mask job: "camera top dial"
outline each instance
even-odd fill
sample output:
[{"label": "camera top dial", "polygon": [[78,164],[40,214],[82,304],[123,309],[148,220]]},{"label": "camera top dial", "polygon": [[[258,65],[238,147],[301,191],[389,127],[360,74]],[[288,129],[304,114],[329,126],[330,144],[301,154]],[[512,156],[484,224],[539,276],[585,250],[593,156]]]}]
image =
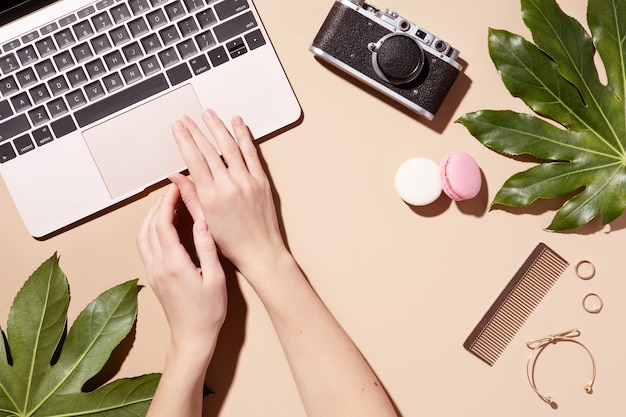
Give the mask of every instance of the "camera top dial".
[{"label": "camera top dial", "polygon": [[369,44],[368,48],[372,53],[372,61],[373,67],[377,75],[385,81],[395,85],[402,85],[407,84],[414,80],[421,72],[424,65],[425,56],[422,48],[414,38],[401,33],[390,33],[381,38],[378,42]]}]

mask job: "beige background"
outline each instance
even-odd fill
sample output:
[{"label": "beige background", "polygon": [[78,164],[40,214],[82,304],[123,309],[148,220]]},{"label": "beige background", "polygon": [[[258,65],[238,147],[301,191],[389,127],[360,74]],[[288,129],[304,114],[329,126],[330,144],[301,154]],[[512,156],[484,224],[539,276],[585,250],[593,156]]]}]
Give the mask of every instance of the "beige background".
[{"label": "beige background", "polygon": [[[303,108],[304,120],[298,127],[260,144],[279,198],[279,208],[290,248],[319,293],[346,328],[382,380],[403,416],[612,416],[624,414],[623,390],[626,367],[623,326],[626,313],[623,247],[626,219],[622,218],[606,229],[594,224],[571,234],[544,231],[559,203],[543,203],[526,210],[489,211],[489,203],[506,178],[529,165],[497,155],[481,146],[455,119],[464,113],[485,108],[526,110],[520,101],[511,97],[501,83],[487,53],[487,27],[495,27],[526,35],[518,0],[491,0],[422,2],[398,0],[377,6],[390,7],[453,44],[466,64],[464,75],[456,84],[434,123],[429,123],[355,86],[351,81],[317,62],[307,50],[333,1],[283,2],[257,0],[258,7]],[[96,295],[115,284],[137,277],[147,285],[133,239],[145,213],[162,190],[46,241],[36,241],[27,234],[2,183],[0,187],[0,262],[2,270],[0,293],[0,322],[3,328],[13,296],[30,273],[56,250],[72,287],[71,320]],[[231,309],[217,356],[207,376],[207,384],[218,393],[206,400],[206,415],[295,417],[304,415],[286,363],[264,310],[245,282],[232,279]],[[586,257],[597,266],[597,276],[588,282],[577,279],[571,265],[492,368],[462,349],[463,341],[534,247],[542,240],[573,264]],[[398,198],[393,187],[393,173],[403,161],[416,155],[438,160],[446,153],[463,150],[473,155],[483,170],[485,181],[482,193],[472,201],[457,204],[443,198],[427,208],[411,209]],[[150,288],[140,292],[139,319],[134,343],[114,377],[130,376],[161,370],[167,333],[165,319]],[[582,340],[596,356],[598,372],[594,393],[588,396],[582,389],[590,374],[590,360],[573,344],[551,347],[538,364],[538,385],[558,401],[557,411],[542,402],[529,387],[525,374],[528,351],[523,342],[578,326]],[[580,305],[584,295],[595,291],[604,299],[605,309],[598,315],[587,314]],[[586,1],[562,0],[564,10],[584,22]]]}]

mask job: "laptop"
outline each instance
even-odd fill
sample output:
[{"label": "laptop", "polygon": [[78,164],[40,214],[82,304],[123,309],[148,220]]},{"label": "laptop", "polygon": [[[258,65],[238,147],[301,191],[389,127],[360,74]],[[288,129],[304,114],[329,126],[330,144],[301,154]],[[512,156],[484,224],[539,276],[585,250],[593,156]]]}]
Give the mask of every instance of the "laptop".
[{"label": "laptop", "polygon": [[301,109],[252,0],[3,0],[0,11],[0,174],[29,233],[36,238],[49,237],[120,205],[176,171],[185,171],[185,166],[171,134],[170,125],[176,119],[186,113],[203,127],[200,115],[203,109],[212,108],[226,121],[236,114],[243,117],[256,139],[293,125],[301,116]]}]

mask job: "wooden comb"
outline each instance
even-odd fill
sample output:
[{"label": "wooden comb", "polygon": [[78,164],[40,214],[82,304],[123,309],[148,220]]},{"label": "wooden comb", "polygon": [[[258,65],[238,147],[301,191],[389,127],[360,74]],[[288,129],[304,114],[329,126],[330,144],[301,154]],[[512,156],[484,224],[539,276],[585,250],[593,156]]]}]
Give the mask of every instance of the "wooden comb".
[{"label": "wooden comb", "polygon": [[464,348],[491,366],[493,366],[502,353],[527,319],[568,266],[568,262],[543,243],[539,243],[474,329],[464,343]]}]

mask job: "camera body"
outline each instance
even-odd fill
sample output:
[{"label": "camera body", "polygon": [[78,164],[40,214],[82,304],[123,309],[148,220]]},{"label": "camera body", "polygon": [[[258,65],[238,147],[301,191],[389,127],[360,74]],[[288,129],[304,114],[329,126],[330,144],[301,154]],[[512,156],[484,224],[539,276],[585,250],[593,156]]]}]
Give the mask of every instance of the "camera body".
[{"label": "camera body", "polygon": [[443,40],[399,15],[395,11],[388,9],[384,12],[362,0],[336,0],[309,49],[316,56],[351,75],[428,119],[432,120],[462,69],[462,65],[457,62],[459,51]]}]

